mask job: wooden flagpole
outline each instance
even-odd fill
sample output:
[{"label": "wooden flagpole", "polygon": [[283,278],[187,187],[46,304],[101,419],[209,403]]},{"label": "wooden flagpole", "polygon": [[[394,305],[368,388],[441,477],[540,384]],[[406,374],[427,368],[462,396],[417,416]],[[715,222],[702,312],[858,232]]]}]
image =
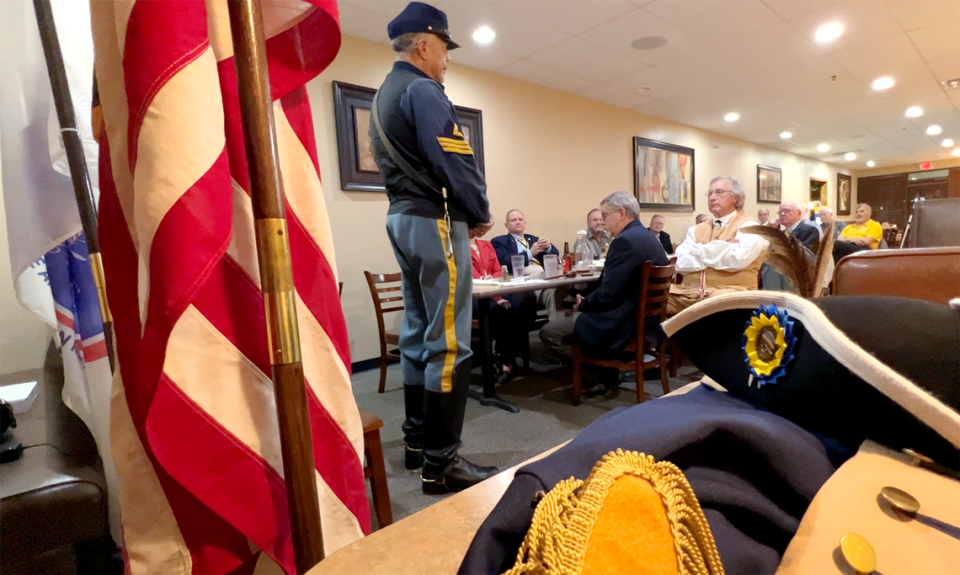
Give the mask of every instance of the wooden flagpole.
[{"label": "wooden flagpole", "polygon": [[101,316],[111,371],[115,370],[115,360],[113,344],[113,320],[109,309],[105,287],[105,279],[99,245],[97,211],[77,123],[51,6],[49,0],[33,0],[42,44],[59,122],[61,134],[69,165],[73,187],[83,230],[88,248],[90,265],[99,300]]},{"label": "wooden flagpole", "polygon": [[259,0],[228,0],[238,82],[245,145],[248,162],[262,291],[264,296],[273,380],[275,386],[283,463],[297,571],[303,574],[323,559],[324,555],[312,442],[301,358],[296,306],[284,204],[284,194],[280,173],[261,12]]}]

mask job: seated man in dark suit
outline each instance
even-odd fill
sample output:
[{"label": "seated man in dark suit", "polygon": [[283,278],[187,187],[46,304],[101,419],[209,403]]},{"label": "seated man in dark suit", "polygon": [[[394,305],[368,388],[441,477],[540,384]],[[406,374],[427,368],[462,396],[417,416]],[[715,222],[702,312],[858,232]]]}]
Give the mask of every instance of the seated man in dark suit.
[{"label": "seated man in dark suit", "polygon": [[559,255],[557,248],[551,244],[548,238],[541,238],[525,233],[526,222],[523,213],[519,210],[513,209],[507,212],[505,226],[508,230],[508,234],[495,237],[491,241],[496,251],[500,264],[508,266],[509,273],[514,274],[511,265],[511,257],[517,255],[524,255],[524,266],[535,265],[543,268],[543,256],[549,254]]},{"label": "seated man in dark suit", "polygon": [[674,248],[669,234],[663,231],[665,220],[662,215],[656,214],[651,219],[649,229],[653,234],[659,240],[665,251],[669,255],[674,253]]},{"label": "seated man in dark suit", "polygon": [[[605,227],[615,238],[609,248],[604,270],[596,290],[585,298],[578,294],[573,315],[550,322],[539,331],[541,340],[551,352],[563,359],[572,357],[571,345],[576,340],[590,356],[607,356],[623,350],[635,336],[637,331],[635,310],[641,279],[641,269],[644,262],[649,260],[656,265],[667,265],[668,259],[659,240],[638,221],[639,204],[632,194],[616,191],[601,202]],[[585,393],[596,395],[618,385],[618,373],[601,373],[601,383]]]},{"label": "seated man in dark suit", "polygon": [[816,253],[819,247],[820,237],[820,233],[817,228],[803,221],[805,210],[798,202],[792,201],[785,201],[780,204],[778,213],[780,225],[784,228],[785,233],[793,236],[800,240],[811,252]]},{"label": "seated man in dark suit", "polygon": [[[797,201],[785,201],[780,204],[778,212],[779,223],[784,229],[784,233],[796,237],[808,249],[816,255],[820,242],[820,231],[814,226],[803,221],[805,210]],[[797,288],[793,285],[781,274],[765,263],[761,268],[761,283],[764,290],[797,292]]]}]

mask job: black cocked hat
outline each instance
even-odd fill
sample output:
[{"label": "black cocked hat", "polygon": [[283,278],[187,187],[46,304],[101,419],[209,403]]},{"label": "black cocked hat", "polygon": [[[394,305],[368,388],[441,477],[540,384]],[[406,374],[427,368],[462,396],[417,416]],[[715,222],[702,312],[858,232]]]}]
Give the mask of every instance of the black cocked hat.
[{"label": "black cocked hat", "polygon": [[702,372],[732,393],[792,421],[814,433],[838,440],[854,451],[867,438],[896,449],[911,448],[954,470],[960,467],[960,314],[950,306],[903,298],[867,296],[828,297],[809,300],[784,292],[747,291],[711,297],[689,308],[662,324],[664,330]]}]

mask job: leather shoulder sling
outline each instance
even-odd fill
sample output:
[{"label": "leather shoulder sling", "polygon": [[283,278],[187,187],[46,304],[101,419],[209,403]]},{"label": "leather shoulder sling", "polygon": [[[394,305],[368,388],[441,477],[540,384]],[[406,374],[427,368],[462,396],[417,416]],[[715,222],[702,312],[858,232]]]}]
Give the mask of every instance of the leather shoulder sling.
[{"label": "leather shoulder sling", "polygon": [[394,162],[404,173],[408,177],[416,183],[423,187],[440,195],[443,199],[445,229],[446,227],[446,241],[445,252],[447,258],[453,258],[453,252],[451,234],[451,223],[447,206],[448,200],[445,186],[439,190],[425,179],[417,172],[410,165],[397,151],[383,129],[380,120],[378,102],[379,91],[378,90],[373,99],[371,110],[375,127],[388,154]]}]

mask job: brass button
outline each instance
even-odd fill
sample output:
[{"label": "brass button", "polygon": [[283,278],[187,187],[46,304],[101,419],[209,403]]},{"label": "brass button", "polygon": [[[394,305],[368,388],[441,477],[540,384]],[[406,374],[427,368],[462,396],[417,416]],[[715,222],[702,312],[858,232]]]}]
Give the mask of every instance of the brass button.
[{"label": "brass button", "polygon": [[874,571],[877,563],[875,551],[867,540],[862,536],[856,533],[851,532],[842,536],[840,542],[841,552],[848,563],[859,573],[870,573]]}]

